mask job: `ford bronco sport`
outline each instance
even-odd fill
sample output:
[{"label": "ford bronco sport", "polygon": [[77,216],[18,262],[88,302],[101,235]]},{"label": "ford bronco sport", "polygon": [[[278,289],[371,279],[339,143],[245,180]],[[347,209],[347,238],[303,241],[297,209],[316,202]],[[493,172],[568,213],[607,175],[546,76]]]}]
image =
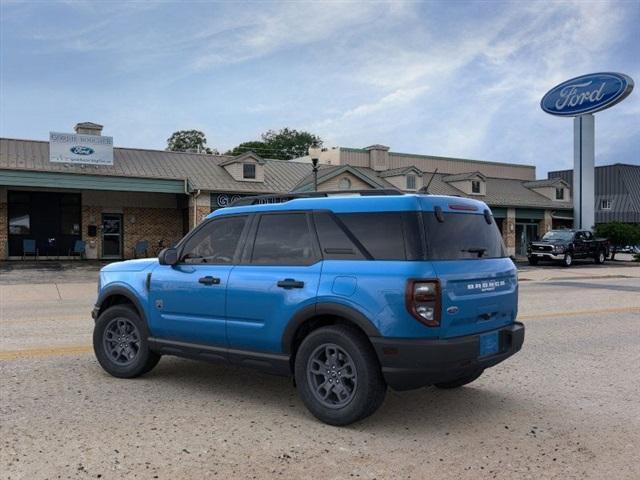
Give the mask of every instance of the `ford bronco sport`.
[{"label": "ford bronco sport", "polygon": [[215,211],[175,247],[163,250],[157,259],[132,260],[111,264],[101,269],[98,298],[92,315],[95,320],[93,343],[99,364],[110,374],[122,378],[138,377],[152,370],[164,354],[258,368],[273,373],[292,376],[304,404],[318,419],[333,425],[346,425],[371,415],[382,403],[388,386],[401,391],[431,385],[441,388],[456,388],[476,380],[484,371],[517,352],[524,342],[524,326],[516,321],[518,288],[515,264],[505,255],[502,239],[488,206],[479,201],[455,197],[376,192],[358,195],[323,194],[300,197],[242,199],[233,206]]}]

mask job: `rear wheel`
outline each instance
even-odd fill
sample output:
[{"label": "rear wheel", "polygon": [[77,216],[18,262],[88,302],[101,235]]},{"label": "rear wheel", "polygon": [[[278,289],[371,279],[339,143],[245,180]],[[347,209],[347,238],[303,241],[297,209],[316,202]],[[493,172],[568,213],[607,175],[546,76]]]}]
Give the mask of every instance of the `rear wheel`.
[{"label": "rear wheel", "polygon": [[604,251],[601,250],[596,254],[595,259],[594,258],[596,264],[602,264],[604,263],[606,259],[606,255]]},{"label": "rear wheel", "polygon": [[105,310],[98,318],[94,327],[93,340],[94,351],[98,361],[104,370],[115,377],[124,378],[133,378],[144,374],[153,369],[160,359],[160,355],[152,352],[149,348],[147,339],[149,335],[147,326],[133,307],[126,305],[115,305]]},{"label": "rear wheel", "polygon": [[309,334],[303,341],[298,350],[295,361],[295,378],[300,397],[311,413],[320,420],[328,424],[340,426],[347,425],[369,416],[379,408],[385,397],[387,387],[382,375],[374,350],[363,335],[354,329],[344,325],[336,325],[318,329]]},{"label": "rear wheel", "polygon": [[562,261],[562,265],[565,267],[569,267],[571,266],[573,262],[573,258],[571,253],[566,253]]},{"label": "rear wheel", "polygon": [[481,376],[484,370],[480,370],[479,372],[476,372],[470,375],[467,375],[451,381],[447,382],[436,383],[435,386],[441,389],[449,389],[458,388],[468,384],[474,381]]},{"label": "rear wheel", "polygon": [[538,264],[539,260],[538,258],[534,257],[528,257],[528,261],[530,265],[534,265],[534,266]]}]

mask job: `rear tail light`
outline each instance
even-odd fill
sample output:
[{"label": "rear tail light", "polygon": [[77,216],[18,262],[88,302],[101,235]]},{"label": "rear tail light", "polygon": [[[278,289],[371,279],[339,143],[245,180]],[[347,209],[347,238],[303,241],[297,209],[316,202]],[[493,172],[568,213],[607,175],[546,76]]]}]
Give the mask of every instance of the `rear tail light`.
[{"label": "rear tail light", "polygon": [[432,327],[440,326],[441,308],[441,294],[439,281],[435,280],[409,280],[407,284],[406,293],[406,307],[413,317],[425,325]]}]

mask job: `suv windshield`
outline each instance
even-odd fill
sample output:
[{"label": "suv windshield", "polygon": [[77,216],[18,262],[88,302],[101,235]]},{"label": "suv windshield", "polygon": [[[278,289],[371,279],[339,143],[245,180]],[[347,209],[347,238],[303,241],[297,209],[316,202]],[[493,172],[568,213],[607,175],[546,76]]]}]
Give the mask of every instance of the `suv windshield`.
[{"label": "suv windshield", "polygon": [[542,238],[542,240],[548,241],[552,240],[571,241],[573,237],[573,232],[569,231],[548,231]]},{"label": "suv windshield", "polygon": [[429,260],[451,260],[506,257],[506,253],[501,235],[494,221],[489,225],[486,221],[484,215],[457,213],[443,213],[443,223],[438,220],[433,212],[424,212],[423,217]]}]

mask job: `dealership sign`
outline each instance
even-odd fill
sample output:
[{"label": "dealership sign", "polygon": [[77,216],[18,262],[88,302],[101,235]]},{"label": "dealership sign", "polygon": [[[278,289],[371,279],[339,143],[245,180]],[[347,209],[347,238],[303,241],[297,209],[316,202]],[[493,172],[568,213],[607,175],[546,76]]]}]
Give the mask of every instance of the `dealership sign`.
[{"label": "dealership sign", "polygon": [[113,165],[113,138],[105,136],[62,133],[50,132],[49,149],[49,162],[60,163],[104,165]]},{"label": "dealership sign", "polygon": [[625,74],[606,72],[585,75],[568,80],[558,85],[547,92],[541,100],[541,108],[547,113],[560,116],[577,116],[596,112],[610,107],[620,102],[630,94],[634,85],[633,80]]}]

